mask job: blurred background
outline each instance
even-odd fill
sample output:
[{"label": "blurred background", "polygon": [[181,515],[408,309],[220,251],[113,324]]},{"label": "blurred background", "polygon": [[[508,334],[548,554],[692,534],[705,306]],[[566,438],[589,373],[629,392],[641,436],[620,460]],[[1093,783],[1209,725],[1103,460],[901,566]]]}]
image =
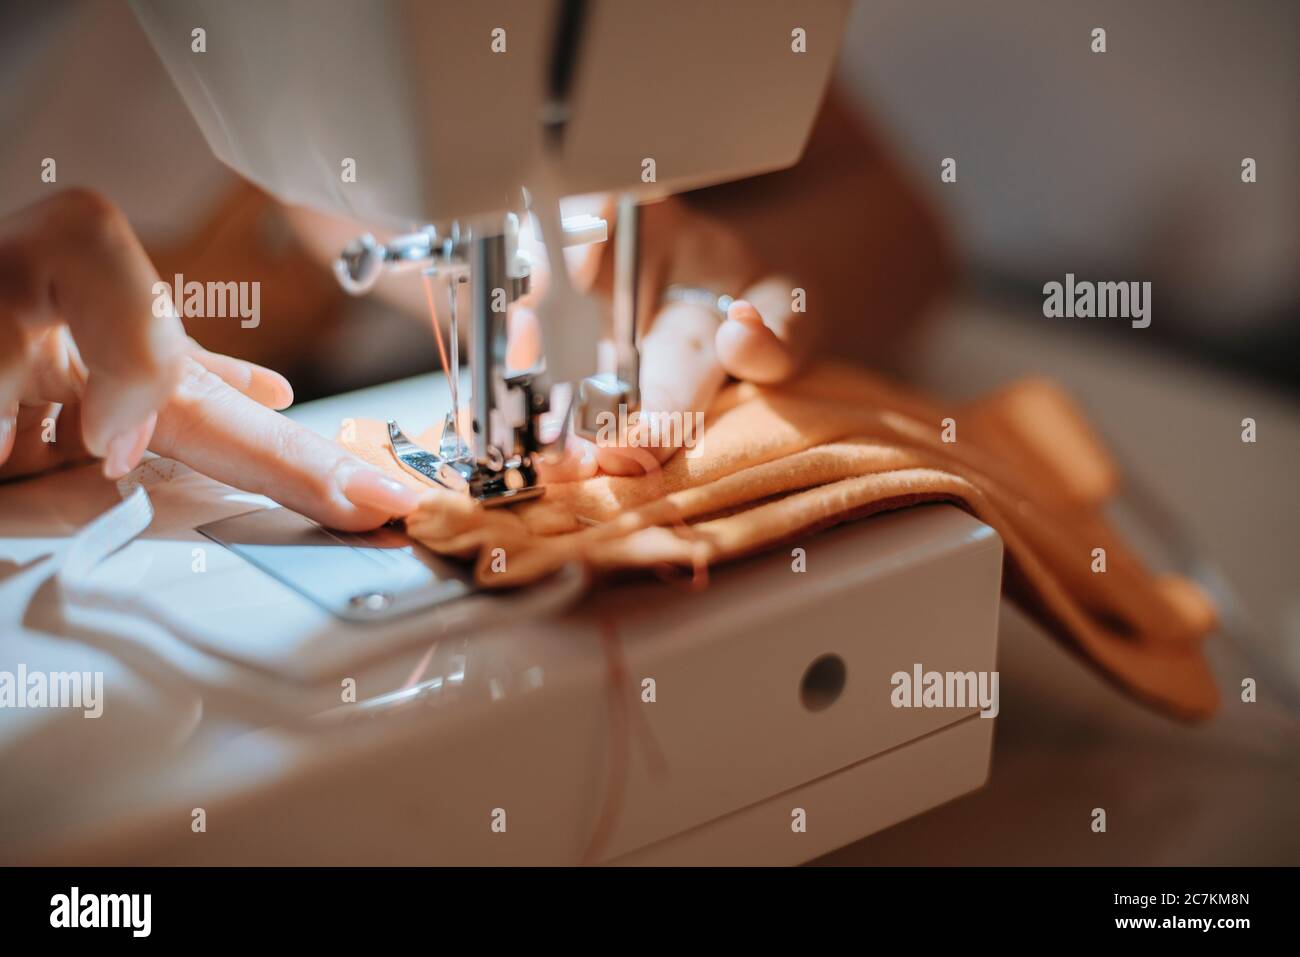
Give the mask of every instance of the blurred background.
[{"label": "blurred background", "polygon": [[[1132,348],[1169,348],[1294,391],[1300,334],[1300,183],[1294,175],[1300,152],[1300,5],[1284,0],[1229,4],[1208,0],[1090,0],[1084,3],[996,0],[970,4],[961,0],[873,0],[856,4],[842,54],[840,82],[870,111],[940,206],[966,260],[975,294],[1024,306],[1027,319],[1041,318],[1042,284],[1073,271],[1080,279],[1151,280],[1157,318],[1141,336],[1125,337]],[[944,156],[958,159],[958,182],[941,185],[937,171]],[[1105,54],[1090,52],[1090,31],[1099,26],[1108,32]],[[1243,157],[1256,159],[1259,179],[1249,186],[1240,180]],[[1101,335],[1108,331],[1085,323],[1072,328]]]},{"label": "blurred background", "polygon": [[[1213,0],[1042,2],[1034,0],[863,0],[855,5],[841,55],[838,83],[937,206],[965,264],[968,296],[1015,306],[1006,315],[1025,322],[1041,318],[1042,283],[1063,278],[1152,281],[1155,321],[1141,336],[1125,336],[1128,349],[1179,351],[1203,363],[1294,392],[1300,339],[1300,62],[1300,6],[1288,0],[1227,4]],[[343,304],[327,273],[302,257],[284,213],[215,160],[124,1],[120,0],[11,0],[0,8],[0,129],[0,213],[50,193],[37,174],[43,157],[57,157],[60,186],[93,185],[122,205],[167,278],[173,269],[193,278],[257,270],[254,260],[277,260],[278,283],[263,283],[263,313],[278,319],[236,334],[212,322],[190,331],[211,348],[267,359],[289,375],[302,399],[434,368],[437,353],[429,330],[366,301]],[[304,336],[289,316],[339,309],[340,317]],[[1058,323],[1070,335],[1111,335],[1105,324]],[[957,182],[940,183],[940,162],[948,156],[957,160]],[[1091,29],[1107,30],[1107,52],[1091,53]],[[1242,158],[1256,159],[1258,182],[1241,182]]]},{"label": "blurred background", "polygon": [[[941,211],[965,262],[967,289],[929,340],[917,376],[939,394],[977,394],[1019,375],[1041,373],[1064,383],[1123,462],[1130,489],[1140,482],[1188,537],[1191,549],[1171,562],[1221,577],[1225,627],[1207,647],[1224,698],[1214,721],[1192,729],[1155,717],[1087,673],[1004,601],[999,638],[1003,698],[989,783],[984,790],[835,852],[823,864],[1295,865],[1300,862],[1300,588],[1300,517],[1292,492],[1300,455],[1300,188],[1293,173],[1300,158],[1300,3],[1223,4],[1210,0],[1064,3],[1027,0],[877,0],[856,4],[841,60],[840,83],[870,112]],[[1042,286],[1071,272],[1080,278],[1152,281],[1153,325],[1044,318]],[[1253,446],[1239,441],[1242,417],[1269,422],[1269,436]],[[1255,706],[1240,702],[1243,676],[1270,689]],[[1110,832],[1095,835],[1084,824],[1093,807],[1107,808]],[[1087,42],[1095,26],[1107,30],[1107,53],[1093,55]],[[943,157],[958,159],[957,183],[939,182]],[[1258,182],[1241,182],[1242,158],[1256,159]]]}]

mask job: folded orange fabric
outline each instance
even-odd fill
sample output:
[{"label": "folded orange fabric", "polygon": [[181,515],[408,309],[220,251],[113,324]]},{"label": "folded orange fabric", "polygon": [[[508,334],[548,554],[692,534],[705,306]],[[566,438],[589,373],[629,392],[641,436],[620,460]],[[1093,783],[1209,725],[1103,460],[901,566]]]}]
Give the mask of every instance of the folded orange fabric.
[{"label": "folded orange fabric", "polygon": [[[1207,717],[1217,707],[1217,693],[1200,644],[1216,623],[1212,608],[1193,582],[1151,573],[1106,521],[1101,507],[1120,485],[1115,465],[1072,402],[1052,384],[1039,378],[1022,381],[976,403],[949,408],[855,367],[825,363],[778,387],[730,384],[710,409],[693,456],[675,455],[662,470],[640,477],[603,476],[549,487],[544,497],[509,509],[486,509],[460,495],[433,486],[406,523],[409,534],[437,553],[475,561],[476,580],[485,587],[518,586],[538,579],[575,560],[598,573],[671,564],[689,569],[756,552],[818,529],[880,511],[935,501],[955,502],[998,531],[1005,545],[1004,591],[1054,636],[1126,690],[1166,713],[1189,719]],[[348,434],[346,446],[407,484],[425,487],[398,466],[388,446],[383,423],[361,421]],[[1105,572],[1093,572],[1096,548],[1105,549]],[[495,549],[506,550],[505,570],[492,568]]]}]

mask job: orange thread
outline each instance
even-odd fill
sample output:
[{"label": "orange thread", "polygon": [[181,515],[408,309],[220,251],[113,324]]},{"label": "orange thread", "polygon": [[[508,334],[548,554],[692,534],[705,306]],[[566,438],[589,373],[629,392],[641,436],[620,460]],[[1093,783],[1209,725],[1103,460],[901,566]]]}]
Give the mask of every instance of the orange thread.
[{"label": "orange thread", "polygon": [[[709,581],[707,560],[702,555],[702,549],[692,547],[691,555],[692,570],[688,585],[691,591],[698,591],[708,586]],[[676,516],[670,524],[674,532],[686,539],[693,545],[703,544],[703,540],[687,522],[678,510]],[[671,584],[680,584],[683,580],[677,572],[677,567],[668,563],[660,563],[651,567],[659,579]],[[677,508],[665,498],[664,504]]]},{"label": "orange thread", "polygon": [[612,834],[624,804],[630,767],[630,743],[634,740],[640,745],[652,779],[661,781],[668,773],[667,761],[643,711],[631,708],[630,693],[626,664],[612,614],[601,612],[599,616],[601,644],[605,658],[608,680],[611,737],[609,769],[606,778],[605,794],[597,820],[581,860],[585,866],[599,863]]},{"label": "orange thread", "polygon": [[450,366],[443,340],[442,330],[434,303],[432,281],[428,273],[421,273],[426,299],[430,313],[441,364],[445,375],[450,383]]}]

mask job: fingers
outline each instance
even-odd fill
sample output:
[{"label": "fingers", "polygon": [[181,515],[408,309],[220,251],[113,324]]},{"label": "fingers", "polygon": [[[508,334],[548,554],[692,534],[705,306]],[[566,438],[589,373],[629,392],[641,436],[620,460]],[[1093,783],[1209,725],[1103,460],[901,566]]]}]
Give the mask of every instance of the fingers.
[{"label": "fingers", "polygon": [[135,446],[151,414],[167,400],[180,376],[187,339],[162,283],[126,219],[108,200],[88,190],[69,190],[12,216],[0,230],[0,252],[18,266],[7,271],[0,284],[0,297],[27,327],[67,322],[89,373],[82,398],[82,427],[87,448],[97,455],[121,457],[124,449]]},{"label": "fingers", "polygon": [[293,401],[293,391],[289,382],[277,372],[250,362],[206,350],[196,343],[192,343],[189,353],[192,358],[229,385],[253,400],[271,409],[280,410],[289,407]]},{"label": "fingers", "polygon": [[111,480],[120,479],[130,472],[140,460],[150,441],[157,419],[157,413],[149,413],[141,423],[120,433],[111,440],[105,452],[102,470],[105,477]]},{"label": "fingers", "polygon": [[[5,324],[3,338],[0,342],[0,467],[9,459],[15,445],[17,429],[16,421],[19,409],[19,401],[26,381],[29,348],[21,332],[13,322]],[[0,318],[4,318],[1,311]]]},{"label": "fingers", "polygon": [[22,391],[23,402],[51,402],[63,404],[79,403],[86,387],[88,372],[67,327],[61,323],[40,332],[28,352],[27,376]]},{"label": "fingers", "polygon": [[[188,357],[241,394],[267,408],[277,410],[285,408],[293,403],[293,389],[285,378],[272,370],[247,361],[211,352],[191,341]],[[134,468],[148,446],[157,420],[157,413],[150,413],[140,425],[128,429],[111,440],[105,452],[103,470],[105,477],[115,480],[124,476]]]},{"label": "fingers", "polygon": [[245,396],[193,359],[188,359],[174,398],[160,412],[150,448],[159,454],[174,458],[219,481],[265,495],[330,527],[355,531],[372,528],[413,511],[421,495],[381,473],[335,444]]},{"label": "fingers", "polygon": [[[4,299],[0,296],[0,413],[6,413],[12,409],[16,413],[16,408],[25,391],[34,348],[26,331]],[[5,278],[3,271],[6,265],[3,261],[5,249],[0,245],[0,288],[3,288]]]},{"label": "fingers", "polygon": [[[15,429],[14,415],[0,416],[0,477],[22,476],[86,457],[87,453],[81,434],[81,398],[87,383],[87,371],[65,325],[61,324],[39,331],[24,351],[22,383],[13,394],[21,396],[21,405],[13,398],[7,403],[12,412],[20,409]],[[293,393],[289,383],[279,374],[252,363],[207,351],[193,342],[190,353],[192,359],[253,400],[270,408],[284,408],[292,403]],[[105,448],[103,469],[107,478],[118,479],[130,471],[139,461],[147,445],[157,416],[150,412],[139,424],[126,430]]]},{"label": "fingers", "polygon": [[659,313],[641,345],[641,411],[637,425],[615,445],[597,448],[598,462],[603,471],[619,475],[640,475],[668,459],[680,447],[699,437],[691,417],[704,412],[728,374],[759,383],[777,383],[791,377],[814,346],[805,314],[792,311],[789,281],[774,276],[749,288],[744,299],[734,301],[721,325],[713,311],[688,303],[670,306]]},{"label": "fingers", "polygon": [[719,322],[712,311],[698,305],[679,303],[667,307],[656,317],[650,331],[641,342],[641,408],[636,425],[612,445],[598,444],[597,454],[599,465],[604,471],[618,475],[637,475],[657,467],[694,435],[694,413],[707,407],[726,378],[718,359],[715,342]]},{"label": "fingers", "polygon": [[508,323],[507,350],[506,365],[510,371],[517,372],[529,369],[538,363],[542,349],[540,320],[534,310],[521,302],[513,304],[507,317]]},{"label": "fingers", "polygon": [[783,381],[791,376],[812,347],[804,313],[795,313],[791,307],[790,291],[792,283],[779,278],[769,278],[746,290],[745,298],[732,302],[726,319],[716,331],[716,348],[719,361],[729,374],[744,380],[767,384]]},{"label": "fingers", "polygon": [[[81,442],[77,410],[65,418],[60,415],[58,404],[77,403],[85,382],[85,370],[62,323],[45,329],[29,330],[15,324],[6,327],[4,350],[8,353],[0,379],[0,477],[21,476],[86,456]],[[72,425],[59,434],[59,427],[70,420]],[[56,445],[56,436],[70,440]]]},{"label": "fingers", "polygon": [[598,470],[596,446],[579,436],[569,434],[566,439],[565,447],[558,456],[537,456],[537,467],[539,479],[546,484],[578,481],[593,477]]},{"label": "fingers", "polygon": [[[69,463],[83,460],[88,456],[81,441],[79,426],[79,409],[76,404],[60,407],[55,404],[44,403],[35,405],[24,405],[17,408],[16,430],[11,417],[5,425],[14,430],[5,455],[0,458],[0,479],[10,479],[34,474]],[[5,440],[0,438],[0,448],[5,447]]]}]

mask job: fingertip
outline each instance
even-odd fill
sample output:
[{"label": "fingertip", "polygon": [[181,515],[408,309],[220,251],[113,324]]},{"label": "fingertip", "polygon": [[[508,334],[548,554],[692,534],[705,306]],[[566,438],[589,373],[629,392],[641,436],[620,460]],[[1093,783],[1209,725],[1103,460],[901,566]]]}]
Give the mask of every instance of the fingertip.
[{"label": "fingertip", "polygon": [[563,453],[553,459],[539,458],[539,471],[541,480],[546,483],[559,483],[585,480],[594,476],[598,470],[597,449],[592,443],[578,436],[569,435]]},{"label": "fingertip", "polygon": [[136,429],[171,399],[184,375],[186,358],[182,356],[175,362],[169,361],[146,377],[124,379],[102,372],[94,372],[89,375],[81,407],[81,420],[83,440],[86,448],[92,455],[103,458],[107,456],[109,444]]},{"label": "fingertip", "polygon": [[153,434],[157,419],[156,413],[150,413],[140,424],[121,433],[110,440],[106,448],[102,469],[104,476],[111,480],[117,480],[125,476],[136,467],[148,446]]},{"label": "fingertip", "polygon": [[617,476],[638,476],[646,473],[640,461],[628,454],[626,450],[613,447],[597,449],[597,460],[600,470],[607,474]]},{"label": "fingertip", "polygon": [[364,511],[368,510],[383,517],[368,527],[374,527],[393,517],[404,517],[415,510],[421,497],[420,492],[375,469],[365,465],[360,465],[345,474],[340,483],[340,488],[347,500]]},{"label": "fingertip", "polygon": [[597,461],[601,470],[607,474],[621,477],[642,476],[658,470],[662,463],[660,456],[667,458],[675,452],[677,448],[656,449],[652,450],[644,448],[610,446],[597,448]]},{"label": "fingertip", "polygon": [[747,302],[739,301],[732,305],[727,318],[718,328],[715,339],[715,347],[719,361],[729,374],[738,378],[762,384],[776,383],[789,378],[795,370],[796,360],[789,347],[763,323],[756,309]]},{"label": "fingertip", "polygon": [[730,306],[724,321],[733,321],[755,330],[766,330],[762,317],[755,306],[747,300],[737,298]]},{"label": "fingertip", "polygon": [[277,411],[288,407],[293,401],[293,389],[286,378],[273,370],[249,361],[209,351],[193,342],[189,358],[220,378],[228,385],[262,405]]},{"label": "fingertip", "polygon": [[270,408],[278,411],[287,408],[293,404],[294,396],[292,385],[284,376],[273,370],[258,366],[254,372],[254,388],[263,403]]}]

